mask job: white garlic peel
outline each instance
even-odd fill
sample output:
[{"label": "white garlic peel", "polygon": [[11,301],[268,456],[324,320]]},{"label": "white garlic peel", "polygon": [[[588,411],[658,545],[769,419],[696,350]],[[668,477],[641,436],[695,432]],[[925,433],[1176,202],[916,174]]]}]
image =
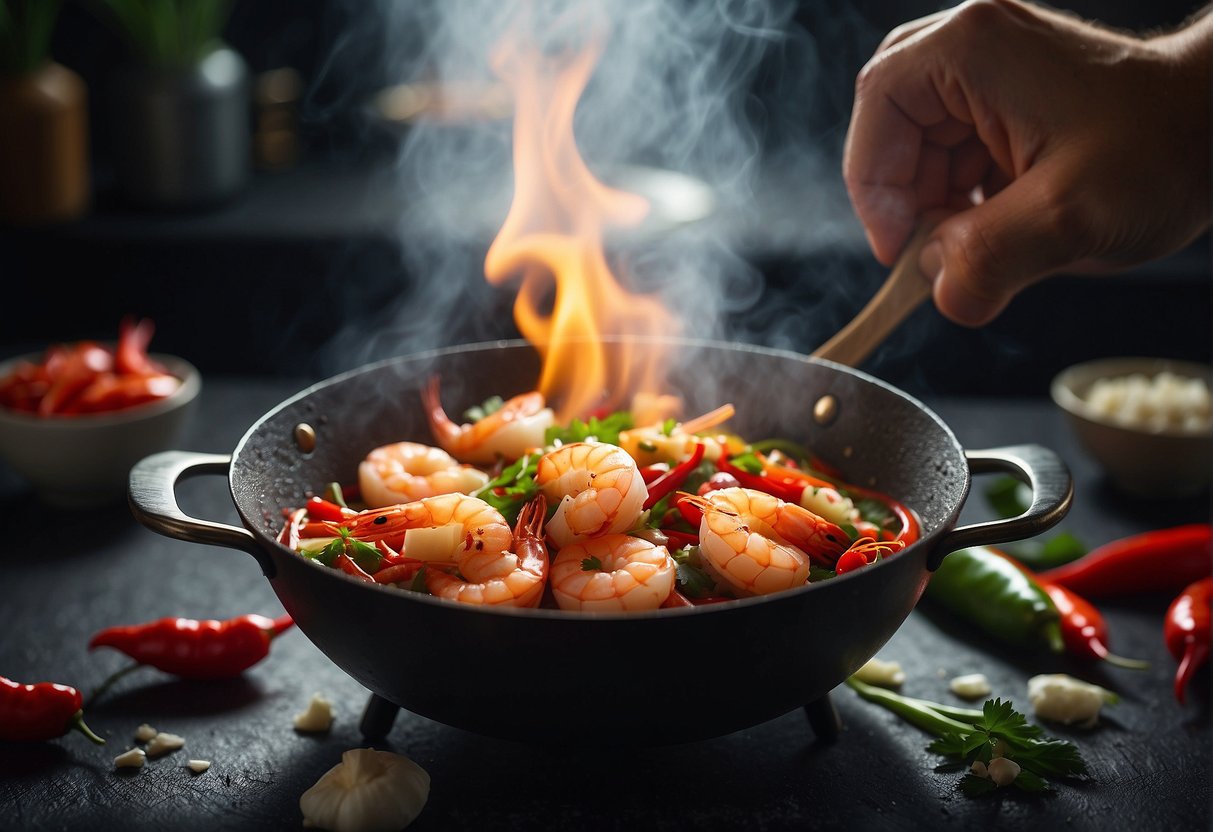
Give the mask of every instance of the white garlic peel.
[{"label": "white garlic peel", "polygon": [[387,832],[404,828],[419,815],[428,798],[430,778],[427,772],[407,757],[388,752],[371,749],[352,749],[344,753],[341,762],[323,775],[299,800],[305,826],[322,828],[336,832]]},{"label": "white garlic peel", "polygon": [[854,673],[854,677],[860,681],[869,684],[889,688],[899,687],[905,681],[906,677],[899,662],[893,661],[884,661],[876,658],[872,658]]},{"label": "white garlic peel", "polygon": [[184,738],[178,735],[164,732],[158,732],[147,744],[146,752],[148,756],[156,757],[181,748],[184,746],[185,742]]},{"label": "white garlic peel", "polygon": [[329,731],[333,721],[332,702],[318,694],[314,694],[306,710],[296,715],[294,719],[294,726],[297,731],[312,733],[320,733]]},{"label": "white garlic peel", "polygon": [[1097,722],[1101,707],[1104,703],[1114,704],[1119,698],[1112,692],[1099,686],[1087,683],[1064,674],[1046,674],[1032,677],[1028,682],[1028,696],[1037,717],[1066,724],[1078,723],[1080,727],[1093,727]]},{"label": "white garlic peel", "polygon": [[991,692],[991,687],[985,674],[977,673],[956,676],[950,683],[950,690],[959,697],[970,700],[977,700],[988,696]]},{"label": "white garlic peel", "polygon": [[144,766],[146,759],[146,753],[141,749],[137,748],[133,748],[119,755],[114,758],[114,764],[116,768],[140,768]]}]

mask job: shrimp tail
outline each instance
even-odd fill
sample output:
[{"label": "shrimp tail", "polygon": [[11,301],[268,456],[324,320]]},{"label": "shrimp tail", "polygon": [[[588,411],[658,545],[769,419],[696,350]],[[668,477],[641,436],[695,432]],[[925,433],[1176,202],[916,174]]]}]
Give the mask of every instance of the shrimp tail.
[{"label": "shrimp tail", "polygon": [[423,405],[433,434],[440,444],[446,449],[457,438],[460,432],[460,426],[450,419],[442,406],[440,396],[440,378],[438,374],[434,374],[430,378],[426,386],[421,393]]}]

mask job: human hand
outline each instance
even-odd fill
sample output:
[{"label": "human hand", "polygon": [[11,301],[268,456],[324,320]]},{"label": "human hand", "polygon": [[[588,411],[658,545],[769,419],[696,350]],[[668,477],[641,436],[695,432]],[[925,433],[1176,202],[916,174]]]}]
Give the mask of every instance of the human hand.
[{"label": "human hand", "polygon": [[934,284],[934,300],[941,313],[957,323],[978,327],[995,318],[1019,290],[1058,271],[1108,271],[1166,255],[1194,240],[1210,223],[1210,53],[1213,49],[1213,15],[1207,15],[1180,32],[1147,40],[1103,29],[1068,16],[1011,0],[979,0],[906,24],[891,32],[859,75],[842,170],[851,199],[878,261],[891,265],[923,214],[942,207],[956,212],[939,224],[919,258],[920,269]]}]

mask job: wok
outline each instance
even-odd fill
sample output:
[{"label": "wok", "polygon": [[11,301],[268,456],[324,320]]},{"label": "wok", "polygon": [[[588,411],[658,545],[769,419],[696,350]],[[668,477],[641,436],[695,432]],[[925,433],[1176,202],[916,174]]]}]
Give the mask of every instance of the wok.
[{"label": "wok", "polygon": [[[669,339],[676,352],[671,387],[685,397],[690,414],[730,401],[736,405],[735,431],[751,439],[779,436],[805,443],[854,483],[895,495],[919,514],[923,531],[920,541],[870,567],[781,594],[640,614],[586,614],[544,609],[482,609],[365,583],[299,556],[276,542],[284,506],[300,505],[306,492],[335,479],[350,478],[370,448],[400,439],[430,440],[419,392],[431,373],[440,373],[447,408],[455,413],[493,394],[510,395],[533,388],[540,362],[532,346],[516,341],[464,346],[387,360],[324,381],[283,402],[252,425],[230,456],[171,451],[144,458],[131,471],[129,501],[138,520],[168,537],[241,549],[253,556],[298,627],[333,661],[381,699],[443,723],[487,735],[539,743],[654,745],[710,738],[758,724],[823,697],[876,653],[907,618],[944,555],[960,548],[1019,539],[1041,532],[1065,515],[1073,492],[1069,473],[1055,453],[1037,446],[965,451],[939,417],[909,395],[851,368],[800,355],[741,345]],[[1006,472],[1032,485],[1032,507],[1020,518],[956,527],[974,472]],[[174,486],[184,476],[225,473],[243,528],[189,517],[176,505]],[[596,722],[599,709],[615,709],[623,718]],[[399,633],[399,638],[364,638],[363,633]]]}]

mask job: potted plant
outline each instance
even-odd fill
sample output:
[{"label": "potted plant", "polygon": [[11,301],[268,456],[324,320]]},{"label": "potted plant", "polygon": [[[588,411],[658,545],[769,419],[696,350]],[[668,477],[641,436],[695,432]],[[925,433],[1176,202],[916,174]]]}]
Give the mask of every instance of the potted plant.
[{"label": "potted plant", "polygon": [[251,171],[250,85],[248,68],[241,55],[221,42],[221,34],[231,12],[227,0],[97,0],[110,20],[115,23],[130,47],[132,61],[114,72],[108,92],[106,110],[115,176],[118,186],[131,201],[148,207],[175,208],[200,206],[224,200],[244,188]]},{"label": "potted plant", "polygon": [[0,0],[0,222],[14,224],[44,223],[74,219],[86,213],[90,200],[87,93],[85,82],[70,69],[49,59],[49,45],[60,7],[58,0]]}]

